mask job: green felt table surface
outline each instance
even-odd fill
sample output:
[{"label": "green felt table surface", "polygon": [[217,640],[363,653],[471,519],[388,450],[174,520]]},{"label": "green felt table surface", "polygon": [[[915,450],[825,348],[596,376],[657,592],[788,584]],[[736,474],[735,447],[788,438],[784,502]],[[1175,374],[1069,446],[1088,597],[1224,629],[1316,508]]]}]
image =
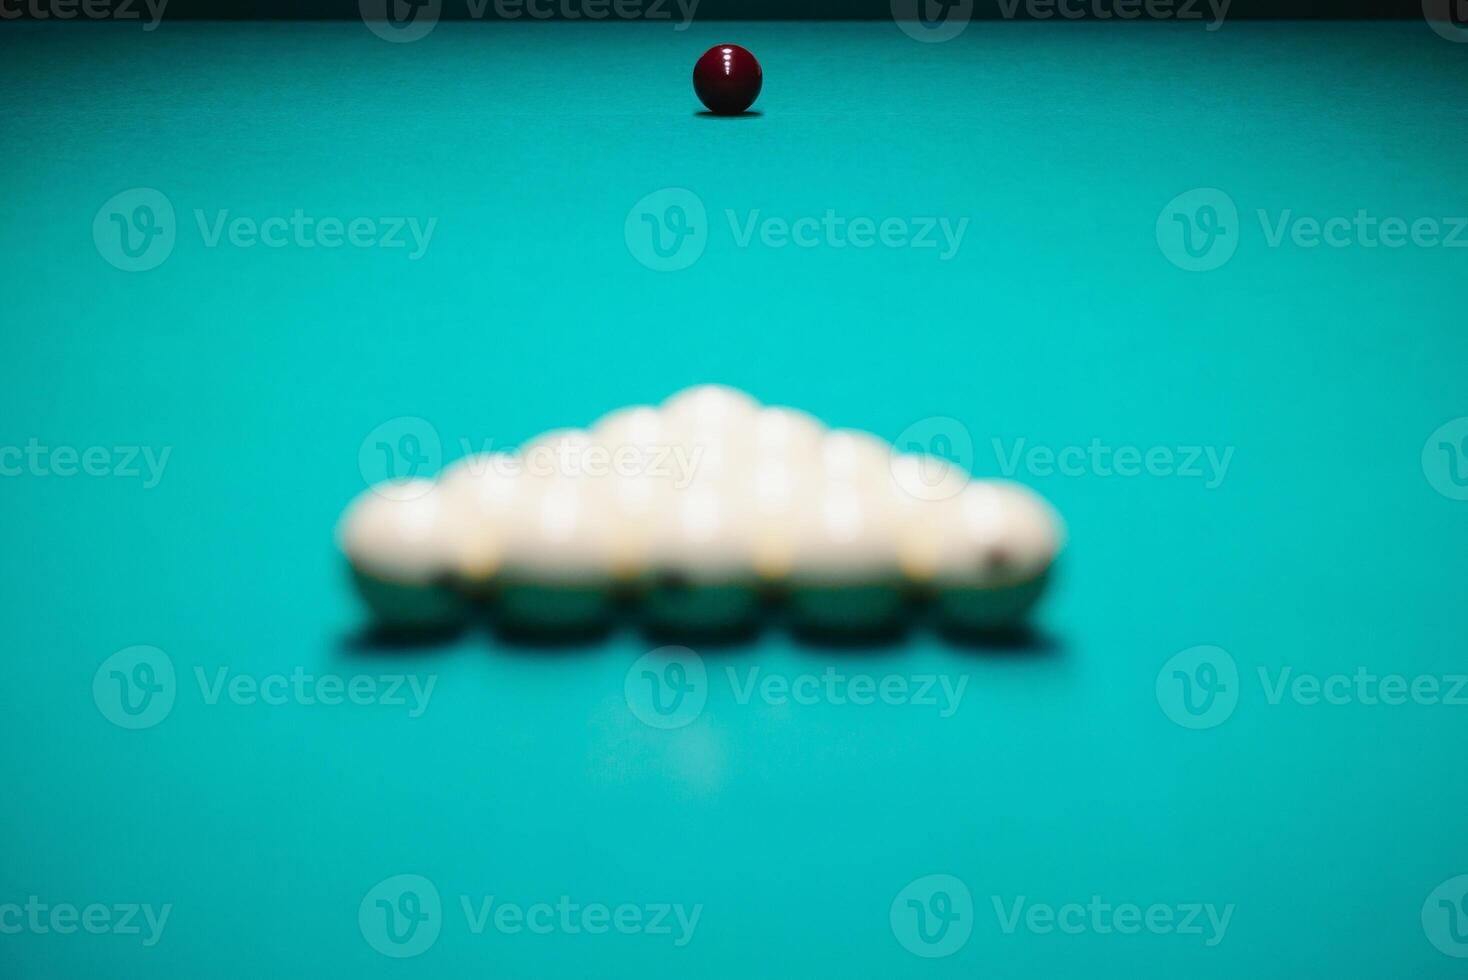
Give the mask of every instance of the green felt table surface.
[{"label": "green felt table surface", "polygon": [[[8,977],[1159,976],[1461,976],[1468,943],[1465,737],[1463,604],[1468,535],[1464,480],[1468,353],[1454,217],[1468,214],[1462,159],[1468,53],[1419,24],[975,24],[946,44],[915,42],[891,23],[440,24],[421,42],[389,45],[358,24],[164,24],[160,26],[6,24],[0,81],[5,96],[0,387],[0,611],[5,653],[0,696],[0,971]],[[712,380],[889,438],[947,436],[977,474],[1025,481],[1054,503],[1070,529],[1060,574],[1028,637],[977,648],[918,628],[899,641],[848,648],[798,642],[774,625],[749,641],[694,647],[706,672],[701,708],[678,729],[645,723],[627,678],[656,641],[627,626],[596,642],[531,647],[477,629],[442,644],[368,643],[331,536],[341,507],[410,443],[424,468]],[[726,39],[750,47],[766,67],[757,117],[701,117],[687,77],[699,52]],[[140,644],[164,691],[152,717],[127,714],[109,657]],[[330,244],[328,218],[377,243],[396,225],[405,247]],[[910,696],[852,703],[852,678],[906,685]],[[1391,218],[1441,232],[1394,247],[1373,239]],[[126,904],[169,910],[160,929],[122,927]],[[35,905],[98,911],[93,935]],[[919,247],[910,238],[946,222],[956,247]],[[1332,219],[1337,244],[1312,244],[1309,222]],[[139,248],[143,217],[167,217],[173,222]],[[1385,675],[1418,685],[1394,699]]]}]

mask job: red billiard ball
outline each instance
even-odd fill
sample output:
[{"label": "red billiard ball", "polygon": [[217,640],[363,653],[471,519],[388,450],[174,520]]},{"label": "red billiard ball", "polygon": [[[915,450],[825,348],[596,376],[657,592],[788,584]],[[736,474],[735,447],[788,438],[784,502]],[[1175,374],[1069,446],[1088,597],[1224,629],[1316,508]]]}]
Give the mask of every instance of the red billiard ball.
[{"label": "red billiard ball", "polygon": [[762,68],[752,53],[739,45],[723,44],[711,48],[698,59],[693,69],[693,83],[697,96],[711,112],[720,115],[735,115],[743,112],[751,106],[759,95],[762,85]]}]

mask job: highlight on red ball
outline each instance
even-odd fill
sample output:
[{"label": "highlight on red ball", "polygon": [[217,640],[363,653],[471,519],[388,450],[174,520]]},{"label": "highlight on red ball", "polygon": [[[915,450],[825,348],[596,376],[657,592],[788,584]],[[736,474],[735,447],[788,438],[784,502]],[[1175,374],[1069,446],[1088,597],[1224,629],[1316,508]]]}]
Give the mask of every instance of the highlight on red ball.
[{"label": "highlight on red ball", "polygon": [[762,88],[762,68],[753,54],[742,46],[731,44],[720,44],[709,49],[696,62],[693,72],[693,83],[696,94],[709,111],[717,115],[737,115],[747,111],[757,98]]}]

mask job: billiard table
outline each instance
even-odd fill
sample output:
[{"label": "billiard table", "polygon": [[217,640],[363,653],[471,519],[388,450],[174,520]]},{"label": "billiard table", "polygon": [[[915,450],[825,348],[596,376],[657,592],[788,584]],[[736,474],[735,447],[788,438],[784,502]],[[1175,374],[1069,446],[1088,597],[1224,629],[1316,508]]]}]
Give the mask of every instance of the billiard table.
[{"label": "billiard table", "polygon": [[[1462,304],[1468,188],[1461,176],[1468,52],[1418,23],[974,23],[943,43],[922,43],[893,23],[441,23],[415,43],[389,43],[359,23],[5,24],[4,354],[0,362],[0,594],[7,639],[0,752],[0,973],[15,978],[497,977],[1455,977],[1468,950],[1468,654],[1463,627],[1468,548],[1468,338]],[[897,638],[797,638],[775,620],[751,635],[694,642],[620,622],[600,636],[541,641],[482,629],[393,640],[368,630],[332,538],[341,507],[371,481],[416,474],[703,382],[719,382],[1035,488],[1065,517],[1068,539],[1049,591],[1026,629],[955,638],[921,621]],[[753,113],[724,119],[701,112],[688,77],[700,52],[728,40],[756,53],[766,77]]]}]

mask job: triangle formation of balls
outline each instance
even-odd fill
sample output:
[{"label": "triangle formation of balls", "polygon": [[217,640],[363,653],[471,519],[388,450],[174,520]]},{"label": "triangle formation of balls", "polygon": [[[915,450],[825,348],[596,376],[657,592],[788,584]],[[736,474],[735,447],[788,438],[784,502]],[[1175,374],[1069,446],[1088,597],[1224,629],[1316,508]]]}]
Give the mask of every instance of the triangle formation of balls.
[{"label": "triangle formation of balls", "polygon": [[1012,626],[1041,594],[1064,535],[1059,519],[1039,496],[1015,482],[973,479],[960,466],[936,456],[902,452],[868,432],[829,428],[803,411],[766,406],[732,388],[708,385],[681,391],[659,405],[614,410],[587,429],[549,431],[515,451],[475,454],[455,462],[435,479],[392,480],[371,487],[351,503],[337,535],[360,592],[380,626],[405,629],[447,626],[480,602],[517,627],[580,628],[605,616],[613,604],[631,601],[660,626],[700,629],[737,625],[774,603],[811,628],[847,631],[886,624],[929,602],[957,626],[982,629]]}]

